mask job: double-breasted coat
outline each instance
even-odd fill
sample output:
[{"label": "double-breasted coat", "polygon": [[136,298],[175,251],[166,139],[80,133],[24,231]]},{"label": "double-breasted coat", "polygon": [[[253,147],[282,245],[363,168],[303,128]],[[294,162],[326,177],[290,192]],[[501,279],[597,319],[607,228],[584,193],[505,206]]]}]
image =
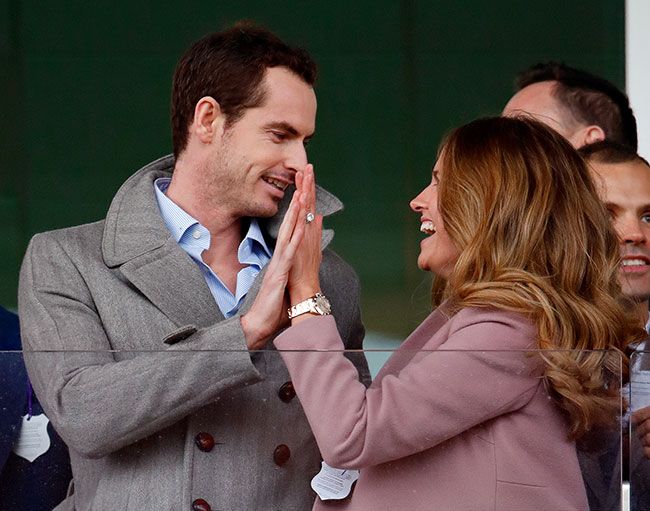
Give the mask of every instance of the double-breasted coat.
[{"label": "double-breasted coat", "polygon": [[[154,194],[154,179],[172,174],[173,159],[166,156],[142,168],[124,183],[114,198],[104,221],[36,235],[29,245],[21,271],[19,299],[24,347],[30,378],[47,414],[70,448],[75,491],[59,509],[95,510],[187,509],[238,510],[304,510],[310,508],[315,496],[308,483],[320,466],[320,455],[301,407],[294,395],[286,368],[276,351],[248,352],[238,316],[249,309],[259,289],[265,271],[259,273],[237,316],[224,320],[197,265],[174,241],[162,220]],[[337,255],[325,247],[321,275],[324,292],[330,297],[340,330],[348,348],[360,348],[364,332],[360,318],[358,280],[352,269]],[[316,208],[326,216],[342,207],[338,199],[319,188]],[[288,203],[289,193],[276,216],[261,223],[271,246]],[[357,359],[363,378],[368,378],[364,361]],[[327,245],[334,233],[325,232],[323,244]]]}]

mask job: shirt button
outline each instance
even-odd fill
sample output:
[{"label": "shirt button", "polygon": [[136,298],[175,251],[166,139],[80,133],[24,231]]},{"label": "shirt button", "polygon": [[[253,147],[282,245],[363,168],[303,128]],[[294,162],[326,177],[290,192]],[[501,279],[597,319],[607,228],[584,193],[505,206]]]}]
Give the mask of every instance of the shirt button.
[{"label": "shirt button", "polygon": [[193,231],[192,236],[193,238],[198,240],[199,239],[201,238],[201,232],[197,229]]},{"label": "shirt button", "polygon": [[203,499],[199,498],[200,499],[195,499],[192,503],[192,511],[211,511],[211,508],[209,504]]},{"label": "shirt button", "polygon": [[282,466],[287,463],[290,457],[290,451],[289,447],[283,444],[279,444],[275,449],[273,455],[274,462],[279,466]]},{"label": "shirt button", "polygon": [[282,385],[278,391],[278,396],[283,402],[288,403],[296,396],[296,393],[292,382],[288,381]]},{"label": "shirt button", "polygon": [[213,448],[215,444],[214,437],[210,434],[206,432],[199,432],[195,437],[195,443],[199,450],[206,452],[210,452]]}]

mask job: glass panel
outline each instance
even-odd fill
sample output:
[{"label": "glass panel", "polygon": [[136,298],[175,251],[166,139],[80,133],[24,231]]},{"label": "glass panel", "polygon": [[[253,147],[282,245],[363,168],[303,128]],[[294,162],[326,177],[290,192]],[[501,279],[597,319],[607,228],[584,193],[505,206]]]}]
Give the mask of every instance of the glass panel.
[{"label": "glass panel", "polygon": [[645,431],[650,432],[650,420],[643,419],[650,419],[650,352],[636,351],[630,358],[630,383],[626,390],[629,397],[630,409],[632,420],[628,420],[629,424],[629,454],[628,460],[630,488],[630,510],[638,511],[650,509],[650,436],[642,436]]},{"label": "glass panel", "polygon": [[[352,489],[352,503],[364,509],[584,509],[587,499],[592,509],[621,509],[621,438],[616,415],[614,429],[593,431],[576,443],[567,440],[567,421],[540,378],[545,363],[561,360],[568,352],[512,351],[419,351],[374,352],[375,360],[387,360],[368,389],[358,381],[357,367],[365,367],[364,352],[312,351],[184,351],[174,346],[166,351],[56,352],[29,352],[24,354],[36,395],[30,400],[21,352],[0,352],[0,389],[4,467],[0,480],[0,510],[17,508],[19,499],[48,493],[49,500],[65,498],[70,477],[63,440],[67,441],[75,480],[72,498],[80,509],[147,509],[278,510],[309,510],[318,494],[343,496],[357,468],[362,476]],[[317,477],[323,456],[335,469]],[[39,496],[35,509],[50,509]]]}]

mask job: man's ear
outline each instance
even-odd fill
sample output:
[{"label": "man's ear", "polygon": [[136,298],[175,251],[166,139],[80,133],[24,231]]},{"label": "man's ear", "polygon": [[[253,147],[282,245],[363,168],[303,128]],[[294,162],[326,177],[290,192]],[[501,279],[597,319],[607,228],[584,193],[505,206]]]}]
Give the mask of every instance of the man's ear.
[{"label": "man's ear", "polygon": [[225,117],[218,102],[213,98],[209,96],[205,96],[198,101],[195,107],[194,118],[190,126],[190,133],[194,135],[202,143],[207,144],[211,143],[216,137],[220,137],[223,131],[225,124]]},{"label": "man's ear", "polygon": [[571,138],[571,141],[574,147],[581,147],[601,141],[606,140],[606,135],[603,129],[597,125],[590,125],[579,129]]}]

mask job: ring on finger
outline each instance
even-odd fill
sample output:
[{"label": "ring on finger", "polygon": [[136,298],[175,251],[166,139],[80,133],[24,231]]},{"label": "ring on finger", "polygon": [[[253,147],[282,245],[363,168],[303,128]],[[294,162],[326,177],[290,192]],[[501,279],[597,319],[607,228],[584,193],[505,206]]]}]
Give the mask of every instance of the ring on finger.
[{"label": "ring on finger", "polygon": [[308,212],[306,215],[306,223],[308,224],[314,221],[315,217],[313,213],[312,212]]}]

